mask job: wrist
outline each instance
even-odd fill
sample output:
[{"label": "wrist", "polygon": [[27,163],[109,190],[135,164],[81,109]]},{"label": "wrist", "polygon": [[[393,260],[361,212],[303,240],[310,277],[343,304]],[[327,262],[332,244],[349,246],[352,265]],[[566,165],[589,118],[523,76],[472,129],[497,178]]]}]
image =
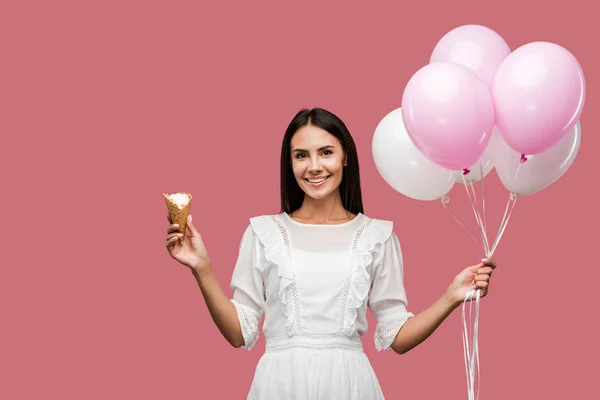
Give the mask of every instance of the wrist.
[{"label": "wrist", "polygon": [[212,267],[210,261],[206,261],[208,262],[202,262],[197,264],[190,267],[195,276],[201,276],[212,271]]},{"label": "wrist", "polygon": [[454,309],[458,307],[459,307],[462,302],[463,299],[459,299],[451,288],[449,287],[445,292],[443,296],[443,299],[450,308]]}]

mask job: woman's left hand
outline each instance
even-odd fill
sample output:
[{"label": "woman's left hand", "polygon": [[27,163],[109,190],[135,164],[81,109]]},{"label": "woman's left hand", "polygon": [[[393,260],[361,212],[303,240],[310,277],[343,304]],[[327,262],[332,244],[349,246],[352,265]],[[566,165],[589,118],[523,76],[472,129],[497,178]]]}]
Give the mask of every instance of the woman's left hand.
[{"label": "woman's left hand", "polygon": [[465,299],[467,293],[473,289],[479,289],[481,292],[479,297],[485,297],[489,290],[489,285],[493,269],[495,269],[496,265],[494,261],[486,258],[479,264],[467,267],[456,276],[448,289],[447,294],[450,301],[456,306],[461,304]]}]

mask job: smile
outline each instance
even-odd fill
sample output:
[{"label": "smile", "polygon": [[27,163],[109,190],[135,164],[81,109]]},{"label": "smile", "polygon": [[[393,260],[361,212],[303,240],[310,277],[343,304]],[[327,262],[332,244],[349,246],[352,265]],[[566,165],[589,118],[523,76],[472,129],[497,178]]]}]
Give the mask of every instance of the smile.
[{"label": "smile", "polygon": [[319,187],[323,185],[324,183],[330,176],[326,176],[328,177],[314,178],[305,178],[306,181],[310,183],[313,187]]}]

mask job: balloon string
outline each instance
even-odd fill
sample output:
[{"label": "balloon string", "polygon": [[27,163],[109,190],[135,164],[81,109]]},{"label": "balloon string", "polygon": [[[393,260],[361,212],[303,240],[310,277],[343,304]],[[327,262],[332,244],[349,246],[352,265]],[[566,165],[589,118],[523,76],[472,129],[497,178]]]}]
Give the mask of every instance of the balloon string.
[{"label": "balloon string", "polygon": [[[478,224],[482,238],[486,245],[487,246],[486,255],[488,255],[490,246],[488,240],[487,235],[486,228],[481,215],[483,213],[479,209],[479,203],[476,197],[476,191],[472,180],[468,185],[469,190],[473,197],[472,205],[473,209],[474,207],[476,220]],[[483,195],[482,197],[482,203],[484,200]],[[484,180],[481,180],[482,185]]]},{"label": "balloon string", "polygon": [[513,187],[514,187],[518,176],[521,168],[522,163],[519,163],[518,168],[517,166],[517,170],[513,179]]},{"label": "balloon string", "polygon": [[481,184],[481,194],[482,202],[483,224],[483,229],[485,233],[485,234],[487,238],[487,230],[486,209],[485,204],[484,187],[484,183],[483,164],[480,160],[479,164],[481,180],[480,178]]},{"label": "balloon string", "polygon": [[512,214],[518,196],[514,193],[510,193],[509,199],[506,206],[503,218],[501,223],[495,240],[492,247],[490,257],[492,256],[496,249],[504,232]]},{"label": "balloon string", "polygon": [[489,256],[489,244],[487,240],[487,236],[482,228],[482,224],[481,219],[473,198],[473,195],[470,190],[472,187],[469,182],[468,184],[463,174],[463,180],[468,197],[471,204],[481,237],[482,237],[483,246],[486,256]]},{"label": "balloon string", "polygon": [[[515,205],[518,195],[512,192],[509,195],[509,199],[506,206],[504,215],[501,222],[495,239],[489,257],[491,257],[495,251],[505,230]],[[516,181],[520,171],[522,165],[527,159],[523,154],[521,160],[517,168],[515,175],[513,179],[513,186],[515,186]]]},{"label": "balloon string", "polygon": [[[480,295],[480,290],[474,288],[467,293],[463,302],[462,309],[462,315],[463,329],[462,336],[467,385],[468,400],[474,400],[479,398],[480,386],[480,370],[478,346],[478,330],[479,326],[478,321],[479,317]],[[473,297],[475,297],[475,316],[473,321],[472,309]],[[465,308],[467,302],[469,302],[469,314],[468,316],[469,324],[467,324],[467,318]],[[475,377],[477,377],[477,397],[475,397]],[[468,327],[474,325],[470,337]]]},{"label": "balloon string", "polygon": [[471,233],[459,220],[449,209],[446,204],[449,202],[449,197],[444,197],[446,198],[442,199],[442,204],[445,209],[454,219],[469,235],[477,244],[481,246],[485,249],[485,248]]},{"label": "balloon string", "polygon": [[[485,218],[485,199],[484,192],[483,179],[481,179],[482,196],[481,200],[482,208],[481,212],[478,208],[478,217],[481,224],[481,228],[483,232],[483,237],[485,240],[488,249],[487,256],[489,252],[490,247],[488,238],[487,229],[486,223],[482,217],[482,213]],[[474,197],[475,197],[475,188],[473,182],[470,187]],[[480,202],[476,201],[475,203],[477,207]]]},{"label": "balloon string", "polygon": [[478,203],[472,181],[467,183],[463,178],[469,199],[470,203],[472,207],[481,237],[484,244],[484,250],[486,254],[488,253],[489,245],[487,241],[487,236],[484,229],[482,222],[480,213],[478,209]]}]

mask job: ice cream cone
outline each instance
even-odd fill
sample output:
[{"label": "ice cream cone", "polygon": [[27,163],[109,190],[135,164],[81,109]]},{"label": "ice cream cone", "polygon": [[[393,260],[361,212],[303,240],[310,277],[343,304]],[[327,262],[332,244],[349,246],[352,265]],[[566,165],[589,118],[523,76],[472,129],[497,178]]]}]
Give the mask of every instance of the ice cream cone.
[{"label": "ice cream cone", "polygon": [[[190,209],[192,200],[192,194],[184,192],[180,192],[172,195],[168,195],[163,193],[167,207],[168,207],[169,214],[173,223],[179,225],[177,232],[185,234],[186,228],[187,219],[190,213]],[[185,197],[184,195],[187,195],[187,203],[184,203]]]}]

